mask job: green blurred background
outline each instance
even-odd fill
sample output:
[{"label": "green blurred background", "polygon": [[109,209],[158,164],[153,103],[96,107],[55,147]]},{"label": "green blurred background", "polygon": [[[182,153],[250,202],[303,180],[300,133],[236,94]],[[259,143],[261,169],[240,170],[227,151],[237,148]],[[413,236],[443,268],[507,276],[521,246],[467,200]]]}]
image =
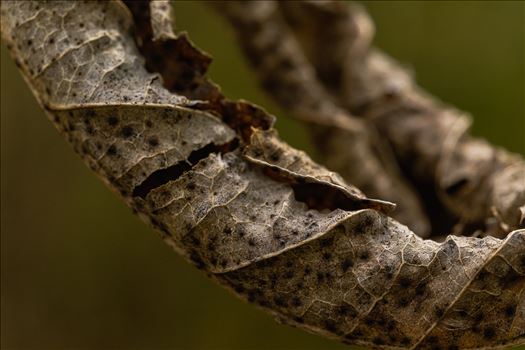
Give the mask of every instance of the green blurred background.
[{"label": "green blurred background", "polygon": [[[271,317],[231,296],[177,256],[90,172],[46,119],[2,46],[1,63],[1,348],[22,349],[113,348],[228,349],[349,349],[343,345],[278,324]],[[421,84],[440,98],[472,113],[474,117],[473,133],[516,152],[525,153],[524,68],[524,25],[525,7],[523,2],[365,2],[375,21],[377,29],[376,44],[414,69]],[[277,126],[283,138],[295,146],[312,151],[302,126],[291,120],[259,90],[253,75],[235,44],[232,32],[225,22],[201,2],[181,1],[174,4],[178,30],[187,30],[196,44],[214,56],[210,74],[229,97],[250,99],[280,117]]]}]

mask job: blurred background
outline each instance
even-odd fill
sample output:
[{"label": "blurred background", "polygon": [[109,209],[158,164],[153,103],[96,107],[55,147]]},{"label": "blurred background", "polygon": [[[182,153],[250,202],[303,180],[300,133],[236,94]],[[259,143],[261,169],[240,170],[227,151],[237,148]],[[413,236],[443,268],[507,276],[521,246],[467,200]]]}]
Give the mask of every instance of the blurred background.
[{"label": "blurred background", "polygon": [[[105,349],[109,348],[238,349],[349,349],[343,345],[278,324],[269,316],[237,299],[210,281],[200,272],[183,261],[109,191],[80,160],[44,116],[2,44],[1,55],[1,347],[7,349]],[[364,2],[377,26],[376,45],[414,69],[418,82],[441,99],[471,113],[474,117],[473,133],[510,150],[525,154],[524,56],[525,48],[524,2],[377,2]],[[215,57],[210,74],[228,97],[248,99],[265,107],[279,118],[277,125],[282,137],[296,147],[313,152],[302,126],[288,118],[260,89],[235,43],[231,28],[202,2],[180,1],[174,3],[178,30],[187,30],[195,43]]]}]

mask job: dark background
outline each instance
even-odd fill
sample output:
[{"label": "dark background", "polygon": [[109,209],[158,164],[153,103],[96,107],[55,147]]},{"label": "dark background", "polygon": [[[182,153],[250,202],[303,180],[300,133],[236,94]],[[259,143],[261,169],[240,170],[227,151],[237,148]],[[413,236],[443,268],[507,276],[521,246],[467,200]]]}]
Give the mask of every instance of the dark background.
[{"label": "dark background", "polygon": [[[271,317],[233,297],[175,254],[90,172],[46,119],[2,45],[1,61],[1,347],[14,349],[121,348],[224,349],[349,349],[343,345],[278,324]],[[525,153],[524,68],[524,2],[365,2],[377,26],[376,44],[414,69],[421,84],[437,96],[474,115],[472,133],[516,152]],[[174,3],[178,29],[187,30],[196,44],[214,56],[210,74],[229,97],[247,99],[262,105],[279,117],[277,126],[283,138],[296,147],[312,151],[302,126],[291,120],[259,90],[253,75],[235,44],[230,27],[202,3],[187,1]]]}]

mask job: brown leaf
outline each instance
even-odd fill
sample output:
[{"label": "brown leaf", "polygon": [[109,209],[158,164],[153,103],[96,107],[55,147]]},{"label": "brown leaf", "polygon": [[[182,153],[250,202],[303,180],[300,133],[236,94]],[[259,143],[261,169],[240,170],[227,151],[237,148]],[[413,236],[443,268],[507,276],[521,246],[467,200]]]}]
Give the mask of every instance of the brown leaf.
[{"label": "brown leaf", "polygon": [[277,2],[213,2],[211,3],[233,23],[241,46],[260,80],[262,87],[296,118],[306,121],[315,144],[323,156],[321,160],[326,166],[341,174],[348,182],[358,187],[368,195],[380,197],[396,203],[399,207],[391,215],[410,227],[420,236],[427,237],[430,233],[430,226],[419,199],[413,190],[401,176],[397,167],[392,167],[392,160],[388,159],[391,152],[385,152],[385,148],[373,127],[364,121],[353,116],[336,103],[334,99],[317,79],[315,69],[307,60],[281,13]]},{"label": "brown leaf", "polygon": [[[160,14],[160,19],[136,20],[121,2],[23,2],[2,3],[2,34],[31,89],[53,122],[95,172],[150,224],[159,230],[167,243],[224,286],[290,324],[346,342],[373,347],[468,348],[496,347],[524,342],[525,231],[511,232],[506,239],[451,237],[441,244],[415,236],[410,230],[386,215],[393,204],[368,198],[357,189],[279,140],[271,127],[273,118],[254,105],[224,99],[199,70],[178,86],[178,76],[202,64],[189,58],[200,57],[188,40],[170,34],[162,4],[156,3],[149,7],[151,15]],[[168,45],[157,65],[168,70],[151,73],[145,68],[158,47],[144,42],[150,40]],[[144,61],[134,43],[143,40]],[[146,26],[151,25],[151,36],[141,36]],[[172,83],[166,79],[173,73],[177,78]],[[173,58],[169,66],[163,64]]]},{"label": "brown leaf", "polygon": [[370,46],[373,36],[373,23],[362,7],[357,4],[348,5],[337,1],[303,1],[299,2],[280,2],[280,8],[295,33],[324,87],[333,93],[334,99],[354,114],[363,116],[374,125],[383,139],[388,140],[400,165],[413,179],[413,183],[423,198],[434,229],[452,230],[451,225],[443,225],[444,217],[448,216],[451,221],[457,223],[455,233],[491,234],[502,238],[511,230],[524,227],[521,207],[525,206],[525,163],[522,157],[497,148],[468,134],[471,119],[464,113],[445,105],[418,87],[410,73],[382,52]]}]

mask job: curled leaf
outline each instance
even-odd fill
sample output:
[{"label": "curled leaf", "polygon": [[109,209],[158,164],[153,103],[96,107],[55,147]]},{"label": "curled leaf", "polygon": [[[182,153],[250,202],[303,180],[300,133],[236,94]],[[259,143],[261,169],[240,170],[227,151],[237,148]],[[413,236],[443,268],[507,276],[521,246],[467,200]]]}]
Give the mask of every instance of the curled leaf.
[{"label": "curled leaf", "polygon": [[408,184],[400,175],[399,171],[390,158],[390,152],[386,151],[373,126],[353,116],[336,102],[329,92],[317,79],[317,74],[314,68],[308,61],[279,10],[278,2],[257,1],[251,2],[215,2],[211,3],[219,12],[227,17],[234,25],[240,44],[258,76],[263,88],[297,119],[306,121],[315,144],[323,156],[321,160],[326,166],[338,172],[349,182],[363,190],[367,195],[381,197],[398,204],[397,210],[392,213],[393,217],[408,225],[420,236],[429,236],[430,228],[419,198]]},{"label": "curled leaf", "polygon": [[525,227],[520,210],[525,203],[525,182],[523,178],[525,163],[522,157],[497,148],[468,134],[470,119],[465,113],[445,105],[418,87],[410,73],[382,52],[370,46],[374,31],[372,21],[362,7],[357,4],[348,5],[337,1],[280,2],[280,9],[301,44],[303,51],[315,68],[316,73],[325,88],[332,92],[331,96],[353,114],[362,116],[373,124],[383,139],[388,140],[401,167],[412,179],[413,185],[425,200],[426,211],[431,220],[434,231],[453,231],[459,234],[492,235],[502,238],[511,230]]},{"label": "curled leaf", "polygon": [[349,343],[388,348],[486,348],[524,342],[525,231],[512,231],[505,240],[491,238],[450,237],[442,243],[422,239],[387,215],[394,205],[371,198],[278,139],[272,128],[273,117],[245,101],[228,101],[204,75],[206,61],[186,38],[169,32],[167,3],[130,3],[128,7],[119,2],[21,2],[2,3],[2,34],[31,89],[57,128],[82,156],[85,162],[178,252],[236,294],[263,307],[287,323]]}]

